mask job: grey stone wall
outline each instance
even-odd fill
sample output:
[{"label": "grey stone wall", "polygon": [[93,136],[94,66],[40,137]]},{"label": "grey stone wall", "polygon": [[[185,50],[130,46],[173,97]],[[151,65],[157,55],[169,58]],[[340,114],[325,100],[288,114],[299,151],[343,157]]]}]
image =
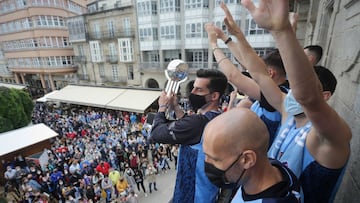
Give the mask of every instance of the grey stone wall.
[{"label": "grey stone wall", "polygon": [[[359,62],[360,50],[360,0],[322,0],[319,5],[318,14],[314,35],[313,43],[322,45],[324,49],[324,57],[322,64],[333,71],[338,80],[337,89],[330,103],[345,120],[350,125],[353,135],[351,142],[351,156],[342,182],[334,202],[360,202],[360,146],[360,82],[360,66]],[[326,33],[320,32],[326,30]]]}]

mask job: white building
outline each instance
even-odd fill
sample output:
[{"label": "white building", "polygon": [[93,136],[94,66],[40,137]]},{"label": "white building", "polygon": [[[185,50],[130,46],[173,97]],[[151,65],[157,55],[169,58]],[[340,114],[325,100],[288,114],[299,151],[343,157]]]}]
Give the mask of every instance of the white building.
[{"label": "white building", "polygon": [[[141,58],[140,69],[142,77],[142,87],[163,88],[166,83],[164,72],[168,63],[174,59],[181,59],[185,61],[189,64],[190,79],[183,86],[182,93],[187,94],[191,89],[191,85],[195,77],[194,74],[198,68],[215,68],[217,65],[214,61],[211,50],[209,48],[207,34],[203,26],[209,22],[214,22],[217,26],[222,27],[226,31],[225,25],[223,23],[224,13],[219,6],[219,0],[187,0],[183,1],[179,0],[137,0],[137,16],[139,40],[140,54]],[[274,48],[275,44],[270,34],[256,25],[246,10],[241,5],[239,0],[229,0],[225,2],[229,8],[238,24],[240,24],[247,38],[256,51],[261,55]],[[232,55],[225,50],[234,64],[237,64]],[[219,41],[219,46],[225,48],[224,42]]]}]

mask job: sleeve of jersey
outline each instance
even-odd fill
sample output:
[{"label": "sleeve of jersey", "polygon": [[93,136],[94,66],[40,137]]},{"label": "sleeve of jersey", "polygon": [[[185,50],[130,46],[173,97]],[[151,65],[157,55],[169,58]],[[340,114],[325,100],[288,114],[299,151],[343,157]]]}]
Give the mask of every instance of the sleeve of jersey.
[{"label": "sleeve of jersey", "polygon": [[200,115],[196,115],[186,116],[178,120],[174,121],[168,121],[165,117],[165,115],[162,111],[161,113],[157,113],[154,119],[154,123],[151,132],[151,139],[156,142],[160,143],[173,144],[181,144],[190,145],[195,144],[200,142],[203,130],[206,123],[204,121],[204,117]]}]

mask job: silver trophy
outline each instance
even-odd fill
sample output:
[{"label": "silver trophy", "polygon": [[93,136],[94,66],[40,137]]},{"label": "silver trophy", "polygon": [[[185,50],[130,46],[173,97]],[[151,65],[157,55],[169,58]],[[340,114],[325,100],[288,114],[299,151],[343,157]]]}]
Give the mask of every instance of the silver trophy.
[{"label": "silver trophy", "polygon": [[165,90],[167,94],[168,98],[171,94],[172,93],[177,94],[181,83],[187,80],[188,72],[188,66],[184,61],[177,59],[173,60],[168,64],[166,71],[165,69],[165,75],[168,80]]},{"label": "silver trophy", "polygon": [[[171,61],[168,65],[166,70],[165,71],[165,75],[168,80],[165,90],[166,94],[167,92],[167,97],[170,97],[171,93],[177,94],[181,83],[187,80],[188,72],[188,66],[184,61],[177,59]],[[175,120],[174,113],[174,111],[171,107],[167,109],[166,114],[165,112],[166,116],[169,120]]]}]

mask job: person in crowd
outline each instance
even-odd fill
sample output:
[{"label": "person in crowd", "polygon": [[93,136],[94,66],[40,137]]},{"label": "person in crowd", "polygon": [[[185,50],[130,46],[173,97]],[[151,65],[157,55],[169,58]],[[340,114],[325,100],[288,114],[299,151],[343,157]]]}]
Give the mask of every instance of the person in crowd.
[{"label": "person in crowd", "polygon": [[173,144],[175,145],[172,145],[171,149],[171,153],[174,158],[174,167],[176,170],[177,166],[177,162],[179,160],[177,160],[178,158],[179,148],[178,144]]},{"label": "person in crowd", "polygon": [[107,176],[109,173],[110,165],[109,163],[104,161],[100,161],[99,165],[96,167],[96,171],[100,172],[105,176]]},{"label": "person in crowd", "polygon": [[125,197],[127,195],[127,191],[130,187],[126,179],[125,179],[122,175],[116,184],[116,188],[120,197],[121,199],[121,197]]},{"label": "person in crowd", "polygon": [[269,160],[267,156],[267,152],[269,140],[269,133],[266,127],[259,117],[253,112],[245,108],[237,108],[228,111],[210,121],[204,131],[204,140],[203,145],[205,156],[205,172],[211,182],[222,188],[239,188],[231,202],[241,202],[265,200],[273,202],[291,202],[295,203],[299,202],[300,192],[300,188],[297,178],[289,169],[279,162],[275,160]]},{"label": "person in crowd", "polygon": [[130,156],[129,158],[130,160],[130,168],[133,170],[135,170],[139,168],[140,161],[138,156],[137,156],[135,151],[133,151]]},{"label": "person in crowd", "polygon": [[135,175],[135,174],[134,170],[130,167],[129,166],[127,163],[125,166],[124,177],[128,183],[130,187],[131,188],[135,189],[136,182],[134,177]]},{"label": "person in crowd", "polygon": [[126,198],[125,201],[128,203],[139,203],[138,195],[136,194],[134,190],[130,190],[129,194]]},{"label": "person in crowd", "polygon": [[[16,170],[10,166],[8,166],[7,165],[6,170],[4,174],[5,180],[8,182],[5,184],[10,185],[16,185]],[[5,188],[7,188],[6,186]],[[6,190],[5,191],[6,193]]]},{"label": "person in crowd", "polygon": [[106,203],[109,203],[111,200],[112,196],[113,186],[111,181],[106,175],[101,182],[101,187],[106,193]]},{"label": "person in crowd", "polygon": [[321,59],[323,54],[323,50],[321,46],[317,45],[309,45],[305,47],[304,46],[304,51],[308,59],[311,64],[311,65],[315,66],[319,63]]},{"label": "person in crowd", "polygon": [[[202,151],[202,144],[201,140],[204,127],[210,120],[221,113],[219,109],[220,99],[224,93],[227,86],[227,81],[226,77],[221,71],[213,69],[201,69],[196,72],[196,76],[191,93],[189,97],[189,102],[193,109],[198,114],[189,115],[185,115],[178,103],[176,96],[173,93],[169,98],[165,91],[162,92],[158,101],[159,107],[158,112],[155,117],[151,133],[151,139],[156,142],[171,144],[180,144],[180,151],[178,163],[177,174],[173,198],[173,203],[184,202],[214,202],[219,188],[213,184],[205,177],[203,161],[205,157]],[[173,109],[178,120],[172,121],[166,119],[165,113],[168,108]]]},{"label": "person in crowd", "polygon": [[113,168],[110,168],[109,176],[108,176],[111,181],[113,185],[114,191],[117,198],[118,196],[118,191],[116,189],[116,184],[120,178],[121,176],[120,172],[117,170]]},{"label": "person in crowd", "polygon": [[159,162],[160,168],[163,173],[167,172],[167,169],[171,170],[169,163],[169,159],[167,153],[167,149],[166,151],[167,146],[161,144],[158,148],[158,152]]},{"label": "person in crowd", "polygon": [[142,170],[137,169],[133,172],[135,173],[134,176],[135,181],[137,186],[138,191],[141,192],[140,187],[140,185],[142,189],[146,198],[147,195],[146,190],[144,184],[144,174],[143,176]]},{"label": "person in crowd", "polygon": [[152,164],[149,163],[147,167],[145,175],[148,183],[149,192],[152,193],[152,188],[156,191],[158,190],[156,186],[156,177],[157,171]]},{"label": "person in crowd", "polygon": [[334,92],[337,82],[333,74],[327,69],[320,66],[313,68],[298,41],[288,19],[289,2],[280,0],[260,1],[257,7],[251,0],[242,0],[242,4],[247,8],[258,26],[269,30],[276,42],[283,60],[291,89],[288,94],[282,93],[274,82],[270,79],[264,63],[255,53],[246,40],[238,25],[233,21],[229,12],[227,12],[225,21],[229,32],[236,36],[238,43],[232,42],[227,45],[241,63],[248,69],[252,77],[258,84],[262,92],[272,106],[282,114],[282,125],[268,153],[269,156],[286,163],[300,180],[304,202],[331,202],[344,170],[350,154],[350,141],[352,136],[350,128],[334,109],[329,106],[326,102]]}]

